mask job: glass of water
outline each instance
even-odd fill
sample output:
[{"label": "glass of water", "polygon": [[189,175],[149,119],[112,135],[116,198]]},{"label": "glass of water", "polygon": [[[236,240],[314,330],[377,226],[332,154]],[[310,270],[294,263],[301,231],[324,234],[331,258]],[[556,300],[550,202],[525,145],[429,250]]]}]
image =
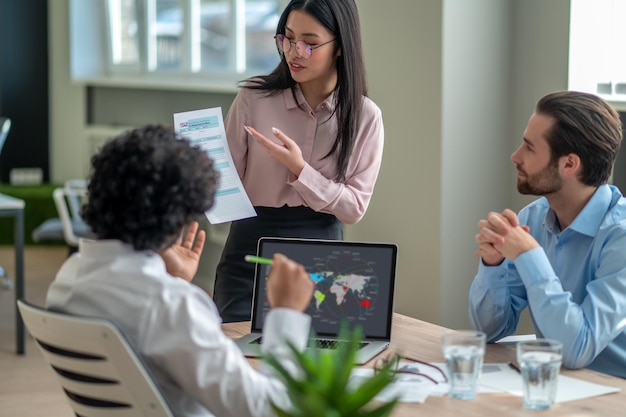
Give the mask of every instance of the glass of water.
[{"label": "glass of water", "polygon": [[553,406],[556,397],[558,377],[562,361],[562,343],[556,340],[544,339],[538,339],[531,341],[525,341],[517,343],[517,359],[522,373],[524,398],[523,403],[525,408],[540,410],[547,409]]},{"label": "glass of water", "polygon": [[477,382],[480,375],[482,366],[485,349],[486,336],[484,332],[469,330],[458,330],[446,332],[442,336],[442,348],[447,367],[449,383],[449,396],[453,398],[466,399],[470,399],[474,398],[476,394]]}]

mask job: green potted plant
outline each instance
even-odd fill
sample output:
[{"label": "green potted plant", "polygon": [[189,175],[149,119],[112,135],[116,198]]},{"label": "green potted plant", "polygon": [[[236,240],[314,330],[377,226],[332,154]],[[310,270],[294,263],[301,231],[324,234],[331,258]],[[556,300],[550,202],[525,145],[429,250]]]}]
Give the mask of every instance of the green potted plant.
[{"label": "green potted plant", "polygon": [[272,404],[273,409],[279,417],[380,417],[388,416],[397,403],[398,399],[382,404],[371,404],[372,399],[394,380],[395,363],[391,360],[372,376],[359,385],[349,384],[350,375],[355,366],[356,351],[362,339],[362,332],[360,328],[350,331],[347,326],[343,326],[339,336],[342,341],[336,350],[309,349],[301,352],[289,345],[299,369],[295,376],[289,373],[271,354],[264,358],[265,362],[281,376],[286,386],[292,405],[290,409],[282,409]]}]

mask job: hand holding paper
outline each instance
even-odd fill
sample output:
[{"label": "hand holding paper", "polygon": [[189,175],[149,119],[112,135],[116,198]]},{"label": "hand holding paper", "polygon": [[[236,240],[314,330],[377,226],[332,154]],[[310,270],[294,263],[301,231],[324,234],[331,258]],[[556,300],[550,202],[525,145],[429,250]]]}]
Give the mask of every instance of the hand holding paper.
[{"label": "hand holding paper", "polygon": [[215,196],[215,203],[212,209],[205,214],[212,225],[256,216],[256,213],[238,175],[231,156],[226,138],[221,108],[217,107],[174,114],[174,123],[176,132],[189,139],[192,143],[201,147],[214,161],[216,170],[220,173],[220,184]]}]

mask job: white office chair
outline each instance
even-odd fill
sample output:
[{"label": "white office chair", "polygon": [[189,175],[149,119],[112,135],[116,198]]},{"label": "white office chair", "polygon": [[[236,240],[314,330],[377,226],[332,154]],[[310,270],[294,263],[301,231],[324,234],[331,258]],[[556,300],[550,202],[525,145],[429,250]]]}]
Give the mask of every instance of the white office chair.
[{"label": "white office chair", "polygon": [[90,227],[83,221],[80,215],[80,210],[86,195],[86,181],[81,179],[67,180],[63,187],[59,187],[53,190],[53,198],[57,212],[59,217],[48,219],[32,231],[32,238],[34,242],[65,242],[70,249],[70,253],[76,250],[79,238],[96,238],[95,234],[91,231]]},{"label": "white office chair", "polygon": [[106,319],[76,316],[47,310],[18,299],[17,304],[26,327],[37,343],[43,355],[56,374],[68,401],[76,416],[87,417],[140,417],[144,416],[163,417],[174,417],[173,412],[154,381],[149,371],[122,332],[115,324]]}]

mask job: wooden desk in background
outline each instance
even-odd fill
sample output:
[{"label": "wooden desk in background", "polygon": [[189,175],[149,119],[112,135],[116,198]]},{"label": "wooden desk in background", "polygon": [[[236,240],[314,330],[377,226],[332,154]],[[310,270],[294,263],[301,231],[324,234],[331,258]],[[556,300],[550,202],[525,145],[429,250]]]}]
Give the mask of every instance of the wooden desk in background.
[{"label": "wooden desk in background", "polygon": [[[584,369],[575,371],[562,369],[561,374],[621,389],[621,392],[585,399],[558,403],[552,409],[544,411],[527,410],[522,407],[522,398],[507,394],[479,394],[474,400],[464,400],[452,399],[447,396],[439,397],[429,397],[425,403],[401,403],[394,410],[392,417],[435,416],[439,417],[532,416],[536,417],[563,416],[590,417],[605,417],[625,415],[626,403],[626,380]],[[440,342],[440,335],[448,329],[433,324],[394,313],[392,331],[391,350],[410,357],[431,362],[444,362]],[[515,347],[510,345],[488,344],[485,356],[485,363],[498,363],[515,361]],[[224,324],[222,328],[229,337],[237,338],[249,332],[250,322]],[[387,356],[389,349],[380,355]],[[364,366],[372,366],[372,360]]]}]

